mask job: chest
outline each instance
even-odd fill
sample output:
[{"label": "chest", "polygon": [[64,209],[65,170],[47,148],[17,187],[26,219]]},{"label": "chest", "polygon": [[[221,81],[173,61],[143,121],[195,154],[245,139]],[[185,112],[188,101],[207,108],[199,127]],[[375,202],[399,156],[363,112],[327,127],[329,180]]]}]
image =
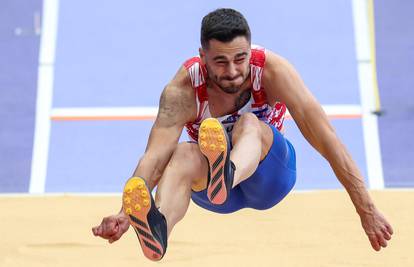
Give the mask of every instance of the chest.
[{"label": "chest", "polygon": [[217,94],[209,94],[208,103],[209,101],[209,110],[212,117],[222,117],[222,116],[234,113],[241,109],[248,103],[251,98],[251,91],[252,90],[248,89],[236,94],[223,95]]}]

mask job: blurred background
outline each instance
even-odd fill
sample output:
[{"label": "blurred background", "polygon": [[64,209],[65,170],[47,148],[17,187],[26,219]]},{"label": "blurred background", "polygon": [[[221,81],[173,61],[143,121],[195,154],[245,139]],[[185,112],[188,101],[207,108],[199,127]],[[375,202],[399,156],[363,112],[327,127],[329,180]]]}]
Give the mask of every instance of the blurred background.
[{"label": "blurred background", "polygon": [[[145,148],[148,135],[156,113],[160,92],[185,60],[198,54],[200,24],[203,16],[218,7],[232,7],[244,14],[250,25],[253,43],[263,46],[285,57],[297,68],[308,87],[324,107],[340,137],[350,151],[371,189],[414,187],[414,147],[412,139],[414,132],[414,33],[414,2],[409,0],[368,0],[216,1],[143,1],[17,0],[0,0],[0,193],[98,193],[121,192],[125,180],[129,178]],[[336,189],[341,187],[327,163],[303,138],[292,120],[287,119],[286,137],[296,146],[298,174],[295,190]]]}]

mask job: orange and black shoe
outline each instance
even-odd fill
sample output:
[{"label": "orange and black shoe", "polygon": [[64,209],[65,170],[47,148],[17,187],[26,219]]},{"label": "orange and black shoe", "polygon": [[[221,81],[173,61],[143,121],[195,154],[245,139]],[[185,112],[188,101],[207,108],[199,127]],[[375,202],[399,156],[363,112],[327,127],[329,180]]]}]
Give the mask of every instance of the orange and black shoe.
[{"label": "orange and black shoe", "polygon": [[131,225],[134,229],[137,235],[144,254],[148,259],[155,261],[160,261],[166,252],[167,246],[167,225],[165,217],[162,215],[156,207],[152,196],[145,182],[145,180],[139,177],[131,177],[126,183],[123,194],[123,211],[128,217]]},{"label": "orange and black shoe", "polygon": [[211,203],[217,205],[222,205],[227,199],[232,188],[235,168],[234,164],[230,159],[230,144],[228,136],[222,124],[216,118],[207,118],[201,123],[199,131],[198,143],[201,151],[208,160],[209,168],[208,178],[207,195],[208,198]]}]

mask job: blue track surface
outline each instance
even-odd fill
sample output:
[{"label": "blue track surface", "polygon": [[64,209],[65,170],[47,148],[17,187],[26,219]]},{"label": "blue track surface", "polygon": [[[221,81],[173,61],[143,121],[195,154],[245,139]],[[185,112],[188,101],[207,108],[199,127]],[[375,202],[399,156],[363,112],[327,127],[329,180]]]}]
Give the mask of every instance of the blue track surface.
[{"label": "blue track surface", "polygon": [[377,67],[378,71],[380,92],[384,114],[379,120],[381,143],[385,181],[386,187],[414,187],[414,166],[413,162],[414,154],[414,143],[413,139],[414,129],[414,90],[413,92],[414,78],[413,72],[414,66],[414,21],[413,17],[414,7],[414,1],[391,1],[381,0],[376,2]]},{"label": "blue track surface", "polygon": [[34,12],[40,13],[42,6],[42,0],[27,1],[19,0],[3,0],[0,4],[0,164],[0,192],[27,192],[30,178],[32,156],[35,112],[39,50],[39,36],[34,33]]}]

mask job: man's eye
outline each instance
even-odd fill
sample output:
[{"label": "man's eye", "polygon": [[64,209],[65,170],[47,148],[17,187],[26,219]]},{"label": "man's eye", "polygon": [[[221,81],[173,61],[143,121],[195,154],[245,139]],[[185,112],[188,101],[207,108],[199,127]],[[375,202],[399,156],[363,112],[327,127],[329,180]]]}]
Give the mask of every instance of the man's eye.
[{"label": "man's eye", "polygon": [[240,58],[235,60],[237,61],[235,62],[240,63],[244,62],[245,58]]}]

